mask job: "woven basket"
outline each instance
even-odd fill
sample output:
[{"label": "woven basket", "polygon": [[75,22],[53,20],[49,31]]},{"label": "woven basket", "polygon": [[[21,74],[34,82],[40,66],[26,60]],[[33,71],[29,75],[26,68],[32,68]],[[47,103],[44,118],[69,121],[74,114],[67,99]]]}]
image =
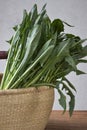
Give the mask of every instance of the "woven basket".
[{"label": "woven basket", "polygon": [[[54,98],[54,90],[55,89],[44,86],[42,87],[37,88],[39,89],[34,88],[34,87],[26,89],[22,89],[4,90],[0,90],[0,130],[44,130],[45,127],[47,123],[50,113],[52,109]],[[0,75],[0,81],[1,79],[2,75]]]}]

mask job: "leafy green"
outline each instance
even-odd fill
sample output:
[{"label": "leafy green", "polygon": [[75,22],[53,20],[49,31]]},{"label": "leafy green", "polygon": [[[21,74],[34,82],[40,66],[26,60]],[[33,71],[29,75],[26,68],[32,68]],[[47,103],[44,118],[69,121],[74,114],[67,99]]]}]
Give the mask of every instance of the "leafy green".
[{"label": "leafy green", "polygon": [[[24,10],[23,14],[23,18],[22,22],[14,27],[13,26],[14,31],[14,35],[12,37],[8,42],[10,43],[10,47],[8,55],[8,57],[5,70],[2,81],[0,87],[0,89],[10,89],[21,88],[25,88],[33,86],[37,87],[45,85],[53,87],[57,89],[60,96],[59,100],[59,104],[63,107],[64,111],[65,112],[67,108],[67,104],[66,100],[69,95],[70,99],[68,103],[70,116],[72,115],[74,108],[75,104],[75,100],[74,91],[76,91],[75,87],[74,86],[66,77],[70,72],[74,71],[77,75],[84,74],[84,72],[78,69],[78,64],[81,63],[87,63],[87,59],[82,59],[87,56],[87,45],[82,46],[84,45],[83,44],[86,40],[87,39],[82,39],[78,36],[76,36],[73,34],[65,33],[64,30],[65,30],[64,26],[65,24],[71,27],[73,27],[60,19],[54,19],[52,22],[51,20],[47,14],[46,9],[46,3],[43,7],[40,13],[38,13],[37,7],[36,3],[29,13],[25,10]],[[62,88],[61,90],[61,86],[62,84]]]},{"label": "leafy green", "polygon": [[59,33],[64,31],[64,27],[63,23],[60,19],[56,19],[52,22],[51,27],[52,33],[58,32],[56,33],[60,34]]},{"label": "leafy green", "polygon": [[65,113],[66,109],[66,97],[62,91],[60,90],[59,86],[59,84],[60,86],[59,81],[56,86],[57,89],[59,94],[60,94],[59,102],[62,107],[63,107]]}]

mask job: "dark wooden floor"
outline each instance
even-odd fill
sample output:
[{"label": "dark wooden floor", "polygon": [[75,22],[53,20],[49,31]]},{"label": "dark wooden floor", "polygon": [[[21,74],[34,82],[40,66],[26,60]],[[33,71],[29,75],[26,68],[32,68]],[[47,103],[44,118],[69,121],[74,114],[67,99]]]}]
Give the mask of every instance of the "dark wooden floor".
[{"label": "dark wooden floor", "polygon": [[74,112],[72,117],[69,117],[69,115],[67,111],[63,116],[61,111],[52,111],[49,121],[45,130],[87,130],[87,111],[76,111]]}]

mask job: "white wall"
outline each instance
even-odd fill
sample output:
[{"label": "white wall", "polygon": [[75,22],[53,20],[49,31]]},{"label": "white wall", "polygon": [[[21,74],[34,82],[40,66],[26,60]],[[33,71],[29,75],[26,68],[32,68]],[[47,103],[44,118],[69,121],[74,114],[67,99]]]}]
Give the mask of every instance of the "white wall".
[{"label": "white wall", "polygon": [[[24,8],[25,9],[30,10],[34,3],[36,3],[38,4],[38,8],[41,9],[41,7],[45,4],[43,3],[47,3],[47,10],[48,14],[51,18],[52,19],[56,18],[60,18],[65,21],[66,21],[72,25],[76,26],[73,28],[66,27],[65,30],[66,32],[73,33],[82,37],[82,38],[86,38],[87,36],[87,0],[7,0],[9,1],[4,0],[0,0],[0,50],[8,50],[9,46],[5,41],[9,39],[13,33],[12,27],[16,24],[19,23],[22,18],[22,13]],[[76,77],[75,74],[71,73],[68,77],[76,87],[77,91],[76,98],[76,105],[75,109],[80,110],[87,110],[87,75],[84,75]],[[61,109],[61,107],[59,107],[57,102],[58,98],[57,95],[57,91],[54,105],[54,109]],[[0,61],[0,72],[3,72],[5,65],[5,61]],[[79,69],[80,68],[86,72],[87,72],[87,65],[81,64],[83,65],[79,65]]]}]

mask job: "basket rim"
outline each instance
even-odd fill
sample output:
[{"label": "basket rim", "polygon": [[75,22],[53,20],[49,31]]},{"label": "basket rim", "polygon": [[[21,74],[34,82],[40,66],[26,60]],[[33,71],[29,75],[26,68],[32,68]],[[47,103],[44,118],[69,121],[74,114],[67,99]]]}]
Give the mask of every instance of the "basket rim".
[{"label": "basket rim", "polygon": [[[46,86],[36,86],[38,87],[31,86],[33,87],[23,88],[12,89],[0,90],[0,95],[14,95],[21,94],[34,93],[40,93],[46,91],[52,90],[53,88],[54,87]],[[3,74],[1,73],[0,73],[0,77],[1,79]]]},{"label": "basket rim", "polygon": [[17,95],[21,94],[34,93],[41,93],[47,91],[52,91],[54,89],[52,87],[46,86],[41,86],[37,88],[35,87],[24,88],[14,89],[0,90],[0,95]]}]

